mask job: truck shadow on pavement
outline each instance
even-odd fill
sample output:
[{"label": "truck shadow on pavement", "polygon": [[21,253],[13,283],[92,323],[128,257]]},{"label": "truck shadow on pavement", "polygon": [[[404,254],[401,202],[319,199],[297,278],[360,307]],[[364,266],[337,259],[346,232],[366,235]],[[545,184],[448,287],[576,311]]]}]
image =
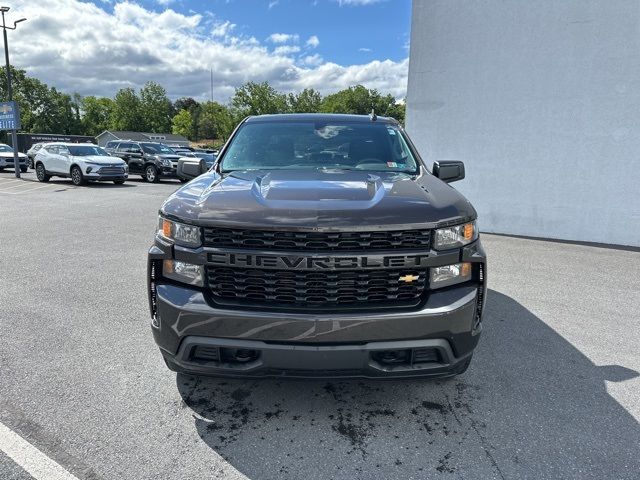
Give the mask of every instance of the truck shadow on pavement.
[{"label": "truck shadow on pavement", "polygon": [[230,380],[177,375],[177,388],[202,440],[248,478],[273,479],[292,478],[426,478],[440,475],[465,478],[636,478],[640,467],[640,424],[606,390],[606,381],[617,382],[633,379],[639,373],[621,366],[596,366],[577,349],[514,299],[492,290],[488,296],[483,336],[471,367],[464,375],[448,380],[369,381],[365,380]]}]

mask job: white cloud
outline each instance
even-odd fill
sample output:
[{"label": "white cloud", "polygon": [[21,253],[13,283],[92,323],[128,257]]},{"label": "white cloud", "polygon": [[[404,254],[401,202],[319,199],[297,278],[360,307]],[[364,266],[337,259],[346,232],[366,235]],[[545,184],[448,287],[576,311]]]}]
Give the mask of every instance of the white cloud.
[{"label": "white cloud", "polygon": [[370,48],[362,47],[358,49],[358,51],[363,52],[371,52],[372,50]]},{"label": "white cloud", "polygon": [[319,39],[316,35],[312,35],[306,42],[306,45],[311,47],[314,48],[318,47],[318,46],[320,43]]},{"label": "white cloud", "polygon": [[98,95],[113,96],[118,89],[125,87],[140,88],[146,81],[153,80],[163,85],[171,98],[186,96],[202,99],[209,97],[210,68],[214,75],[214,97],[226,103],[237,87],[248,81],[267,81],[280,91],[297,91],[310,86],[326,94],[358,83],[401,98],[405,96],[408,60],[396,62],[388,60],[346,66],[324,61],[318,54],[301,58],[292,58],[293,50],[276,50],[280,47],[300,47],[281,44],[299,42],[297,35],[289,35],[273,50],[253,37],[235,33],[233,24],[210,14],[182,14],[169,9],[162,12],[149,10],[126,0],[115,5],[111,14],[93,4],[77,0],[14,0],[12,11],[17,18],[27,17],[29,27],[10,32],[12,63],[34,77],[65,92],[78,92],[83,95]]},{"label": "white cloud", "polygon": [[303,63],[310,66],[316,66],[320,65],[323,61],[323,59],[319,54],[315,54],[313,55],[309,55],[304,57],[302,60]]},{"label": "white cloud", "polygon": [[299,35],[295,34],[273,33],[266,39],[273,43],[277,43],[298,42],[299,40]]},{"label": "white cloud", "polygon": [[296,53],[300,51],[300,47],[298,46],[286,45],[284,46],[280,46],[275,48],[273,52],[277,55],[288,55],[294,53]]},{"label": "white cloud", "polygon": [[214,37],[223,37],[228,35],[236,26],[236,24],[234,24],[229,21],[219,23],[215,24],[215,25],[211,32]]},{"label": "white cloud", "polygon": [[268,7],[269,10],[278,5],[279,4],[279,0],[274,0],[269,2]]}]

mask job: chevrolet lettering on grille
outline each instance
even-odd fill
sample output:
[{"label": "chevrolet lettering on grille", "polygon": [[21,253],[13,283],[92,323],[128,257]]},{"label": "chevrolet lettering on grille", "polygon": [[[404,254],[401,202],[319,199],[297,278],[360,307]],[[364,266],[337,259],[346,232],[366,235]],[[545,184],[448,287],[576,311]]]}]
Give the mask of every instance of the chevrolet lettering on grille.
[{"label": "chevrolet lettering on grille", "polygon": [[208,253],[208,263],[220,266],[236,266],[246,268],[254,268],[288,270],[330,270],[404,268],[417,268],[426,266],[429,255],[425,254],[415,255],[386,255],[348,256],[290,256],[247,254],[220,252]]}]

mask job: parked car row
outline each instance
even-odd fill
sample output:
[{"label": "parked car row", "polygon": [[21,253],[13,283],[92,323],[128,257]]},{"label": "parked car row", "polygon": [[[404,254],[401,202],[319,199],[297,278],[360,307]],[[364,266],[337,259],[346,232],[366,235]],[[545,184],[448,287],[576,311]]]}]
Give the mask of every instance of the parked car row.
[{"label": "parked car row", "polygon": [[[185,182],[207,171],[215,161],[217,151],[180,147],[171,148],[159,142],[111,141],[103,148],[91,143],[74,143],[62,142],[36,143],[28,150],[27,154],[19,153],[21,171],[26,172],[28,167],[35,169],[38,181],[47,182],[52,177],[70,178],[74,185],[82,185],[89,181],[112,181],[117,184],[121,184],[132,174],[139,175],[148,182],[153,183],[157,182],[162,178],[176,178]],[[0,144],[0,170],[6,167],[13,167],[13,150],[9,145]],[[180,173],[178,167],[181,160],[190,164],[197,164],[197,168],[192,168]]]}]

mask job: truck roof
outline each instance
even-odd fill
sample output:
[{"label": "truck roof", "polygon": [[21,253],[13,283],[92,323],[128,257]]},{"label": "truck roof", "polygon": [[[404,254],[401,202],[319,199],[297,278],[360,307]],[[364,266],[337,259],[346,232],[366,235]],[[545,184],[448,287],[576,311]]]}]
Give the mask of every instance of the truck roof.
[{"label": "truck roof", "polygon": [[[298,121],[305,122],[341,122],[364,123],[375,123],[369,115],[341,114],[317,113],[303,113],[299,114],[274,114],[254,116],[249,117],[244,121],[249,123],[290,122],[294,122]],[[375,121],[376,123],[397,124],[396,120],[390,117],[377,116]]]}]

